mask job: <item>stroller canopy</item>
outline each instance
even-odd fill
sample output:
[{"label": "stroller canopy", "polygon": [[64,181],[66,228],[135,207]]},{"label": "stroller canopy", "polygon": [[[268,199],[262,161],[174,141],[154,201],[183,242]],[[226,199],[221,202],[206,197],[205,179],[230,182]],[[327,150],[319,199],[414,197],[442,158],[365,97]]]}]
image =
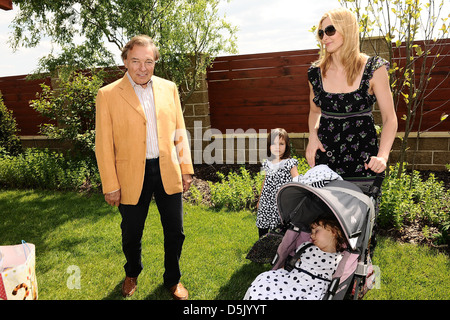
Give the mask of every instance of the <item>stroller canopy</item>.
[{"label": "stroller canopy", "polygon": [[336,180],[327,184],[321,188],[317,188],[297,182],[290,182],[282,186],[277,194],[277,204],[281,220],[286,225],[292,225],[303,231],[309,232],[309,225],[318,218],[336,217],[352,249],[355,250],[361,243],[357,240],[365,230],[369,216],[370,211],[373,210],[371,199],[363,193],[359,187],[352,183],[344,180]]}]

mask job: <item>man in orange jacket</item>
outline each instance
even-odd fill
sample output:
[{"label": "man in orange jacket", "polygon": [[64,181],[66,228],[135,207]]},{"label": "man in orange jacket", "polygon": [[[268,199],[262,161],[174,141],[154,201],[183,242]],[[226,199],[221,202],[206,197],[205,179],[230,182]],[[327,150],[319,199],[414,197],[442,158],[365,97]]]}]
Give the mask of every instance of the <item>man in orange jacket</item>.
[{"label": "man in orange jacket", "polygon": [[132,38],[122,51],[122,58],[127,71],[123,78],[100,89],[97,96],[96,125],[96,156],[106,201],[111,205],[118,206],[122,217],[121,227],[123,251],[127,261],[124,267],[126,275],[121,291],[124,296],[131,296],[137,288],[137,278],[143,267],[141,259],[141,240],[150,202],[154,194],[163,227],[165,256],[164,283],[176,299],[187,299],[189,293],[179,281],[181,276],[179,261],[184,240],[182,198],[182,192],[188,190],[192,179],[193,169],[190,150],[177,88],[174,83],[153,75],[155,64],[159,57],[159,51],[149,36],[141,35]]}]

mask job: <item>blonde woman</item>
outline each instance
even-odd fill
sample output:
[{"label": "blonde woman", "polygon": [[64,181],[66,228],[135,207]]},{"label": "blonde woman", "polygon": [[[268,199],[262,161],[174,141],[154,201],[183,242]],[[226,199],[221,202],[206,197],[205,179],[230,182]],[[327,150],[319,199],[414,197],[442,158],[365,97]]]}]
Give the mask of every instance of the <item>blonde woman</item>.
[{"label": "blonde woman", "polygon": [[[387,61],[377,56],[369,57],[359,51],[359,28],[356,17],[352,12],[344,8],[339,8],[325,13],[319,22],[317,36],[321,49],[319,59],[307,70],[310,88],[309,141],[306,151],[306,158],[311,167],[320,164],[326,164],[345,179],[371,183],[376,173],[384,172],[397,129],[397,120],[389,84],[388,71],[389,65]],[[372,114],[373,105],[377,101],[382,117],[382,130],[379,145]]]}]

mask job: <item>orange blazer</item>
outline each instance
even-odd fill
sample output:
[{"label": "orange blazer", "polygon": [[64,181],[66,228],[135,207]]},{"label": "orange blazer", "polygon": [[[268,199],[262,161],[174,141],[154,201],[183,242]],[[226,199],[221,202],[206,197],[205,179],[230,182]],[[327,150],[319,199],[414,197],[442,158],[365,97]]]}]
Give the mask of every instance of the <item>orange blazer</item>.
[{"label": "orange blazer", "polygon": [[[96,128],[95,151],[102,184],[103,193],[107,193],[121,189],[121,204],[137,204],[141,193],[144,178],[146,157],[146,118],[142,107],[126,74],[123,78],[102,88],[98,92],[96,102]],[[160,169],[163,185],[167,195],[182,192],[182,174],[194,174],[189,144],[177,88],[173,82],[154,76],[152,77],[157,123],[157,128],[160,158]]]}]

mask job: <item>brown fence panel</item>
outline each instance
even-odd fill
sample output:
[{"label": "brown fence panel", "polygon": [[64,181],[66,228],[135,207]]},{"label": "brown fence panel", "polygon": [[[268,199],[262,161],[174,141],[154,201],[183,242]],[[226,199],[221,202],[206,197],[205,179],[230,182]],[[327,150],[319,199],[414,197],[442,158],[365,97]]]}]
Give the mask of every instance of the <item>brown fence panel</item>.
[{"label": "brown fence panel", "polygon": [[0,9],[7,10],[12,10],[13,8],[12,0],[0,0]]},{"label": "brown fence panel", "polygon": [[311,63],[318,58],[317,50],[307,50],[303,51],[293,51],[221,57],[216,58],[212,66],[207,73],[211,121],[211,126],[225,133],[227,129],[241,129],[245,130],[252,129],[269,129],[277,127],[283,127],[289,132],[303,132],[307,126],[307,119],[309,108],[308,96],[309,90],[307,76],[307,70]]},{"label": "brown fence panel", "polygon": [[[308,132],[309,90],[307,75],[307,71],[312,62],[318,58],[318,50],[307,50],[217,57],[207,73],[211,122],[211,127],[218,129],[223,133],[228,129],[256,129],[271,129],[277,127],[283,127],[289,132]],[[439,44],[430,51],[435,55],[440,52],[438,57],[439,65],[433,70],[423,107],[424,113],[420,130],[441,131],[450,131],[450,120],[439,123],[439,119],[444,112],[450,113],[450,78],[449,74],[450,56],[450,41],[446,40]],[[401,119],[407,110],[401,98],[397,103],[397,113],[399,120],[399,131],[405,131],[405,122]],[[404,58],[399,58],[395,60],[400,66],[404,66]],[[413,130],[417,130],[419,121],[417,116]],[[431,59],[428,59],[425,68],[430,69]],[[420,72],[419,67],[416,74]]]},{"label": "brown fence panel", "polygon": [[[440,123],[441,116],[445,113],[450,114],[450,39],[445,39],[438,42],[429,42],[430,52],[423,67],[423,58],[417,59],[414,64],[416,68],[414,80],[417,86],[420,81],[428,80],[429,82],[423,96],[425,97],[422,108],[423,117],[420,119],[421,110],[417,110],[415,121],[411,131],[418,131],[420,126],[420,131],[450,131],[450,123],[449,119]],[[405,121],[402,119],[406,113],[406,104],[401,96],[395,103],[397,108],[397,112],[399,119],[399,131],[405,131]],[[393,62],[400,68],[406,66],[405,52],[405,48],[404,44],[394,51],[394,57]],[[425,78],[421,79],[421,73],[424,66],[426,74],[430,73],[430,79]],[[423,40],[414,42],[421,47],[425,48]],[[409,87],[403,89],[403,93],[409,93]],[[431,69],[433,63],[437,63],[436,67]]]},{"label": "brown fence panel", "polygon": [[36,80],[26,80],[27,74],[18,76],[4,77],[0,78],[0,91],[2,94],[5,105],[8,109],[13,111],[13,116],[16,120],[19,130],[19,135],[37,135],[39,132],[39,125],[46,119],[29,106],[29,101],[35,99],[38,93],[42,92],[41,83],[45,83],[47,85],[51,85],[51,78],[47,78]]},{"label": "brown fence panel", "polygon": [[[312,62],[318,58],[318,49],[217,57],[207,72],[211,127],[226,133],[227,129],[259,130],[283,127],[289,132],[308,132],[309,90],[307,71]],[[421,130],[450,132],[450,119],[438,124],[443,112],[450,113],[450,78],[449,74],[450,58],[450,40],[445,40],[430,51],[440,59],[440,63],[433,71],[423,107],[424,113]],[[51,85],[50,78],[35,80],[26,80],[27,75],[0,78],[0,89],[6,106],[12,111],[20,130],[19,135],[35,135],[39,133],[39,126],[45,119],[29,106],[29,101],[36,98],[36,94],[41,93],[40,83]],[[398,101],[397,106],[397,113],[399,120],[399,131],[404,131],[404,121],[400,119],[406,113],[403,101]],[[404,60],[397,59],[399,66],[404,65]],[[413,129],[417,130],[418,118]],[[429,61],[424,68],[430,68]]]}]

